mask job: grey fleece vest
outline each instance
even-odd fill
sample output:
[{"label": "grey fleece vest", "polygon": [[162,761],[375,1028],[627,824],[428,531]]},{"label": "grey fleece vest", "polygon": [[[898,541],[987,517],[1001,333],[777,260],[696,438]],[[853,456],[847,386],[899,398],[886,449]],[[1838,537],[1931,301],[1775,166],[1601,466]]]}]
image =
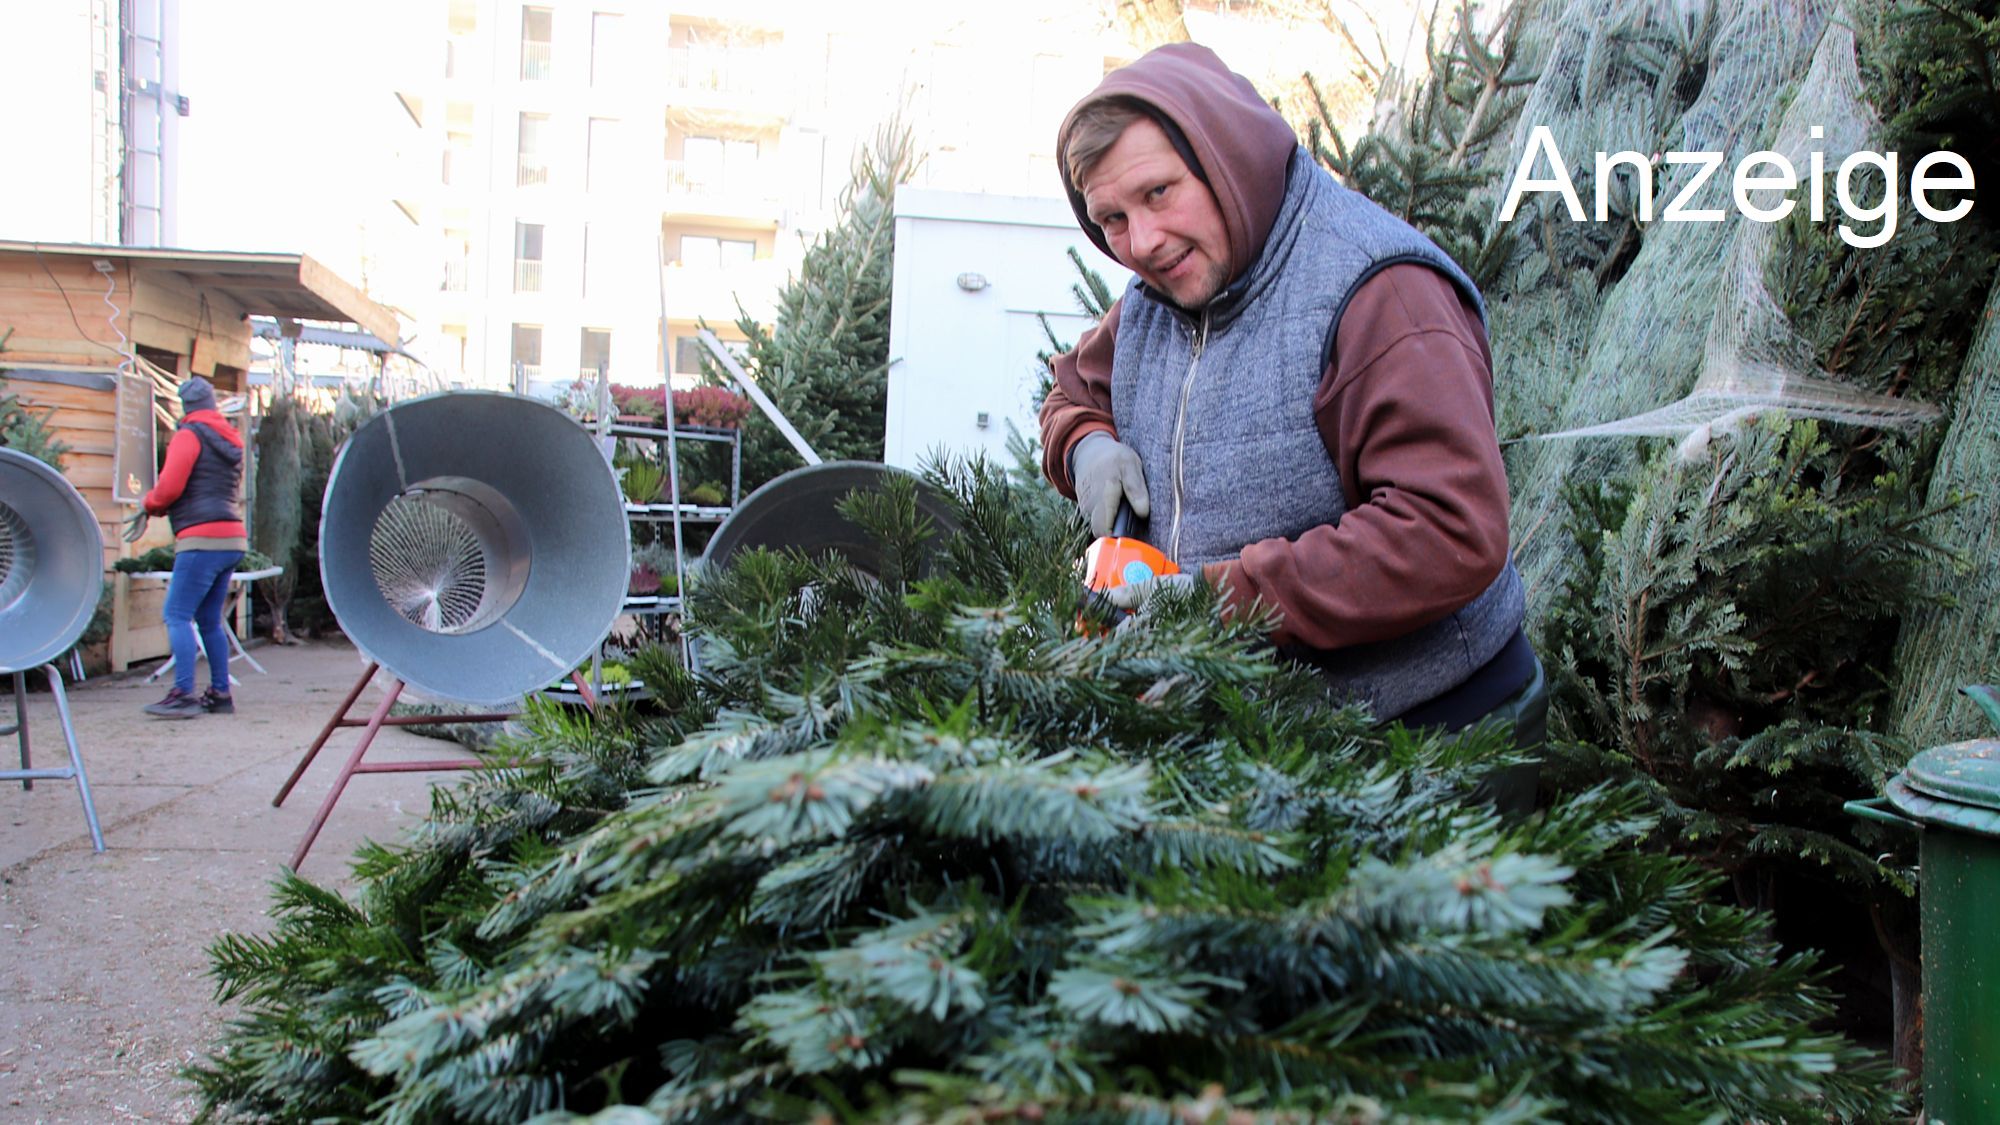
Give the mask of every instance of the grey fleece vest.
[{"label": "grey fleece vest", "polygon": [[[1285,198],[1261,254],[1245,274],[1192,318],[1134,279],[1123,299],[1112,376],[1113,411],[1118,434],[1142,459],[1151,506],[1147,538],[1186,569],[1238,556],[1245,545],[1269,538],[1295,539],[1310,528],[1338,523],[1347,510],[1338,471],[1315,423],[1313,401],[1328,362],[1341,312],[1362,282],[1387,265],[1416,261],[1441,271],[1485,313],[1475,286],[1457,265],[1422,234],[1359,194],[1341,187],[1300,149],[1292,155]],[[1456,686],[1498,653],[1522,622],[1526,599],[1511,561],[1484,592],[1451,615],[1399,638],[1327,651],[1293,652],[1322,671],[1338,699],[1366,703],[1378,718],[1389,719]]]}]

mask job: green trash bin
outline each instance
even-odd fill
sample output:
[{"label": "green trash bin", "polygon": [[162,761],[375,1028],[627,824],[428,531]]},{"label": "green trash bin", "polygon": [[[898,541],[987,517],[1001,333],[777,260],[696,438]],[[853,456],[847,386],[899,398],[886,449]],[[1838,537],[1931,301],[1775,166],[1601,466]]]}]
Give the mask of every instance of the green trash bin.
[{"label": "green trash bin", "polygon": [[1986,1125],[2000,1121],[2000,739],[1959,742],[1915,754],[1903,772],[1889,781],[1882,798],[1847,803],[1848,810],[1863,818],[1921,828],[1920,853],[1925,1111],[1930,1125]]}]

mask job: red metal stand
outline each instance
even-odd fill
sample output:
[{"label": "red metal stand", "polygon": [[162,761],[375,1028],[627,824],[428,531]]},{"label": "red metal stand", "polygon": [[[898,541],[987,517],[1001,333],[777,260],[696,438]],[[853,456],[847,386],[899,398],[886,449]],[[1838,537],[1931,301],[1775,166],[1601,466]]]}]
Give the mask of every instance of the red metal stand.
[{"label": "red metal stand", "polygon": [[[406,684],[399,678],[391,677],[392,687],[366,720],[351,718],[349,712],[379,668],[378,663],[370,663],[274,797],[273,806],[279,808],[336,729],[361,726],[365,730],[311,821],[288,866],[297,872],[353,774],[443,771],[473,769],[485,764],[481,758],[369,763],[362,761],[367,750],[382,726],[429,724],[503,722],[514,717],[513,712],[442,716],[390,716],[389,712]],[[571,673],[587,705],[596,710],[596,698],[579,675]]]}]

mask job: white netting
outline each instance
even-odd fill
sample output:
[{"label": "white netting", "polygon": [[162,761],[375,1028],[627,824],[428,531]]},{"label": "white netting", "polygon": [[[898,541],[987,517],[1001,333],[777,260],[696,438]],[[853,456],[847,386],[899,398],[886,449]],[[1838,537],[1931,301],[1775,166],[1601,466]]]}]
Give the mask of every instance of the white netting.
[{"label": "white netting", "polygon": [[377,587],[391,606],[406,619],[430,632],[462,633],[485,623],[482,611],[489,598],[488,563],[485,547],[469,522],[418,494],[397,497],[383,509],[370,536],[370,563]]},{"label": "white netting", "polygon": [[[1701,442],[1715,426],[1731,426],[1770,409],[1850,424],[1895,428],[1934,422],[1940,412],[1929,404],[1875,394],[1844,384],[1817,367],[1811,348],[1798,334],[1763,282],[1777,235],[1776,223],[1736,221],[1693,390],[1679,400],[1635,415],[1537,436],[1543,439],[1611,435],[1671,435]],[[1771,147],[1804,177],[1817,151],[1830,176],[1848,154],[1869,148],[1880,124],[1863,100],[1852,32],[1836,20],[1826,25],[1807,73],[1780,122]],[[1749,192],[1749,203],[1765,210],[1780,205],[1785,194],[1774,188]],[[1795,190],[1797,207],[1807,207],[1807,186]]]},{"label": "white netting", "polygon": [[[1500,431],[1508,441],[1516,559],[1536,599],[1555,588],[1572,555],[1562,527],[1565,481],[1617,477],[1630,469],[1639,448],[1629,440],[1549,440],[1646,434],[1677,436],[1696,446],[1713,430],[1773,409],[1872,426],[1908,426],[1937,416],[1929,406],[1871,394],[1828,377],[1765,287],[1781,228],[1744,218],[1728,189],[1734,169],[1749,154],[1767,147],[1786,154],[1802,178],[1791,197],[1806,208],[1810,154],[1823,153],[1829,213],[1839,214],[1830,181],[1847,153],[1871,147],[1878,123],[1861,98],[1853,37],[1832,0],[1664,0],[1635,6],[1624,0],[1522,0],[1524,34],[1539,56],[1535,83],[1515,123],[1511,144],[1487,158],[1511,174],[1542,126],[1565,159],[1587,212],[1594,212],[1596,153],[1719,153],[1720,166],[1693,206],[1724,210],[1721,222],[1664,221],[1663,207],[1698,173],[1694,165],[1655,164],[1653,221],[1632,224],[1638,194],[1629,171],[1606,187],[1613,222],[1574,222],[1554,193],[1529,196],[1511,225],[1519,246],[1506,273],[1488,287]],[[1504,184],[1492,194],[1495,222],[1505,197]],[[1750,202],[1769,206],[1778,192],[1759,192]]]},{"label": "white netting", "polygon": [[1900,733],[1918,747],[1990,735],[1990,727],[1959,689],[1962,685],[2000,681],[2000,568],[1991,564],[2000,554],[2000,492],[1993,488],[1994,466],[2000,463],[2000,285],[1989,291],[1979,331],[1964,358],[1950,419],[1929,486],[1928,505],[1940,508],[1965,495],[1971,498],[1946,513],[1940,540],[1972,563],[1963,574],[1939,567],[1932,592],[1950,600],[1914,607],[1904,625],[1897,654],[1898,688],[1894,710]]}]

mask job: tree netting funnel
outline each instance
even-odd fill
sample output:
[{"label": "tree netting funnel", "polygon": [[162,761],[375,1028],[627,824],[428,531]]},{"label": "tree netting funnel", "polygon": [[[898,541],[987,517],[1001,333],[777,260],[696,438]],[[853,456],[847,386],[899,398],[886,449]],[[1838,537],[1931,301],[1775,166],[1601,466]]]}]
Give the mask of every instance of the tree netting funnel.
[{"label": "tree netting funnel", "polygon": [[704,556],[705,567],[725,567],[739,553],[753,549],[795,550],[808,555],[836,554],[862,574],[880,578],[890,563],[882,546],[868,530],[848,519],[840,510],[840,503],[853,493],[881,491],[904,479],[914,491],[918,512],[936,531],[916,561],[920,577],[934,561],[935,549],[959,528],[957,519],[945,501],[907,470],[874,462],[840,461],[802,467],[773,478],[747,497],[711,539]]},{"label": "tree netting funnel", "polygon": [[87,627],[97,607],[103,583],[104,560],[101,530],[87,502],[61,474],[30,455],[0,448],[0,674],[30,669],[49,663],[72,647]]},{"label": "tree netting funnel", "polygon": [[322,579],[328,601],[345,632],[363,652],[410,685],[434,696],[479,705],[502,705],[550,684],[590,657],[609,632],[624,602],[629,572],[629,534],[618,480],[594,439],[565,413],[538,401],[499,393],[464,391],[417,398],[385,410],[356,431],[335,461],[325,496],[320,548]]}]

